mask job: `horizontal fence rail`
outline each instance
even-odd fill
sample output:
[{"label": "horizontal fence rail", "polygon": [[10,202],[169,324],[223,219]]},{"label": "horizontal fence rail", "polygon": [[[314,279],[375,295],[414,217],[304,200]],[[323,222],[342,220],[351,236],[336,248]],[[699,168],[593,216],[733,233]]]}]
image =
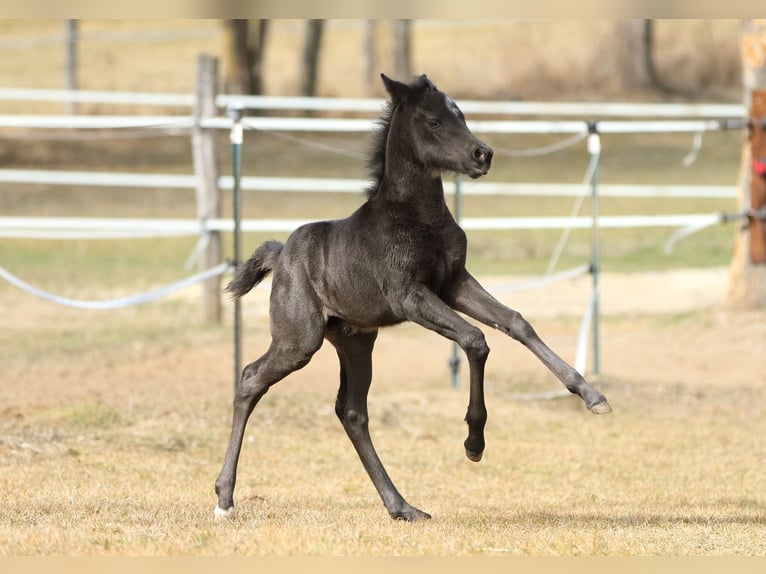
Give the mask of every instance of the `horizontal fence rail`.
[{"label": "horizontal fence rail", "polygon": [[[593,292],[581,325],[575,364],[580,373],[585,371],[588,330],[593,330],[594,372],[598,373],[598,229],[650,228],[678,228],[666,244],[666,250],[683,237],[717,223],[734,220],[743,214],[602,215],[598,213],[598,197],[667,197],[732,199],[738,196],[736,186],[626,185],[598,184],[597,168],[601,147],[598,134],[694,133],[694,149],[683,162],[693,163],[705,132],[748,127],[747,113],[743,105],[680,104],[492,102],[470,100],[459,103],[464,113],[479,117],[466,123],[474,132],[488,134],[571,134],[565,141],[534,150],[504,153],[508,155],[542,155],[587,139],[590,164],[582,184],[476,182],[444,181],[445,193],[463,195],[576,196],[576,207],[569,216],[517,217],[458,217],[462,227],[469,231],[522,230],[563,230],[561,247],[572,229],[591,229],[594,252],[592,262],[558,275],[564,279],[590,272],[593,277]],[[201,128],[238,130],[241,145],[241,129],[273,132],[368,133],[376,128],[377,118],[386,103],[382,99],[318,98],[218,95],[205,113],[199,113],[195,95],[0,88],[0,100],[152,106],[189,109],[187,113],[135,115],[48,115],[0,114],[0,139],[30,138],[26,130],[141,130],[141,135],[199,135]],[[234,233],[238,242],[238,232],[288,233],[312,220],[298,219],[252,219],[240,221],[235,208],[235,220],[202,215],[196,219],[61,217],[0,217],[0,238],[57,239],[115,239],[189,236],[199,238],[194,254],[220,232]],[[168,188],[189,189],[199,188],[198,175],[184,175],[0,169],[0,183],[101,187]],[[213,177],[208,184],[213,189],[233,189],[233,197],[238,198],[239,190],[362,193],[370,182],[359,179],[259,177]],[[225,118],[221,111],[248,109],[284,112],[284,118],[270,115],[240,117],[240,112]],[[6,279],[41,296],[53,297],[6,273]],[[72,301],[68,303],[105,307],[129,302],[119,300],[103,302]],[[49,138],[94,137],[75,133],[50,133],[30,137]],[[343,117],[299,117],[294,111],[315,111]],[[591,197],[592,215],[579,215],[580,202]],[[217,276],[229,269],[228,263],[204,271]],[[119,137],[119,133],[103,133],[95,137]],[[458,365],[454,353],[450,366]],[[348,117],[352,113],[371,117]]]},{"label": "horizontal fence rail", "polygon": [[[672,117],[701,118],[740,118],[745,116],[745,106],[737,104],[646,104],[628,103],[532,102],[516,102],[461,100],[460,106],[464,113],[477,114],[518,115],[582,116],[595,117],[645,117],[668,118]],[[190,94],[174,94],[77,90],[56,90],[13,88],[0,88],[0,100],[70,103],[81,103],[183,107],[191,107],[194,103],[194,96]],[[384,105],[386,100],[375,98],[343,98],[264,96],[218,95],[215,104],[222,108],[234,103],[246,109],[273,110],[305,110],[338,112],[379,113]]]},{"label": "horizontal fence rail", "polygon": [[[196,187],[198,180],[195,175],[146,174],[111,172],[98,172],[0,169],[0,183],[36,184],[69,186],[192,189]],[[363,179],[330,178],[270,177],[248,176],[241,179],[241,189],[247,191],[340,193],[362,194],[370,182]],[[619,197],[648,198],[652,197],[729,199],[737,196],[737,186],[686,185],[656,185],[600,184],[599,192],[600,197]],[[463,195],[496,195],[574,197],[590,194],[587,184],[542,183],[464,182],[461,189]],[[219,188],[232,189],[234,180],[229,176],[221,176],[219,180]],[[453,180],[444,180],[444,189],[447,194],[454,194],[457,186]]]},{"label": "horizontal fence rail", "polygon": [[[587,134],[595,129],[601,134],[695,133],[745,127],[744,120],[700,120],[622,121],[616,120],[584,121],[547,121],[525,120],[521,121],[489,120],[467,121],[468,128],[477,133],[532,134]],[[224,117],[212,117],[199,119],[191,116],[171,115],[100,115],[96,116],[78,115],[7,115],[0,115],[0,128],[73,129],[133,129],[137,128],[187,130],[197,127],[230,130],[233,124],[231,119]],[[243,128],[265,131],[368,133],[377,127],[376,119],[270,117],[248,117],[242,119]]]},{"label": "horizontal fence rail", "polygon": [[[172,218],[137,218],[25,217],[0,217],[0,238],[55,238],[57,233],[61,238],[106,239],[141,237],[198,236],[202,233],[214,231],[231,232],[234,227],[233,220],[220,218],[204,220]],[[531,230],[554,229],[591,229],[594,219],[590,216],[562,216],[546,217],[536,216],[532,217],[472,217],[461,218],[461,226],[466,230]],[[597,220],[600,229],[695,226],[721,221],[720,213],[708,214],[634,215],[600,215]],[[247,219],[241,221],[241,231],[246,232],[291,232],[300,226],[315,221],[310,219]]]}]

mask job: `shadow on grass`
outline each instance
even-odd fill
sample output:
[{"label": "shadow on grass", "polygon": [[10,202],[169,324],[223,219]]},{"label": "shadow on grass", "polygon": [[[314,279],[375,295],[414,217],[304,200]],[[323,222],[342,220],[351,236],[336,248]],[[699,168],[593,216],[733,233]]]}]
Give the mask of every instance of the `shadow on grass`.
[{"label": "shadow on grass", "polygon": [[[493,516],[480,519],[499,526],[510,527],[573,529],[609,529],[622,528],[626,529],[675,527],[686,525],[712,526],[719,525],[766,525],[766,505],[748,498],[739,503],[740,508],[731,510],[732,503],[712,503],[706,506],[711,510],[707,511],[696,509],[686,512],[678,509],[668,513],[654,512],[601,513],[585,512],[564,512],[544,511],[527,513],[521,512],[510,514],[499,513]],[[476,521],[476,516],[464,517],[466,522]],[[717,512],[716,507],[724,509]]]}]

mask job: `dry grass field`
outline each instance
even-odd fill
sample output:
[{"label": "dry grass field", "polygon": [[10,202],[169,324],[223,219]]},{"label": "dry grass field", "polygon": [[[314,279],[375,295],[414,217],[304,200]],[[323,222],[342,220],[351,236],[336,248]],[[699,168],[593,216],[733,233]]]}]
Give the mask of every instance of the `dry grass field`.
[{"label": "dry grass field", "polygon": [[[605,305],[631,292],[640,314],[609,309],[603,324],[603,374],[597,381],[616,411],[609,416],[593,417],[577,399],[524,400],[528,393],[558,390],[560,385],[522,348],[497,333],[488,333],[492,351],[487,374],[489,419],[485,460],[475,465],[462,455],[467,388],[451,389],[446,365],[449,343],[412,325],[383,331],[375,353],[375,376],[370,402],[372,436],[394,480],[411,502],[434,514],[432,521],[408,524],[391,522],[332,412],[338,369],[331,349],[323,348],[308,367],[283,381],[266,396],[251,418],[240,466],[236,519],[221,524],[213,520],[214,484],[227,438],[231,395],[231,347],[229,329],[198,326],[196,301],[186,297],[108,314],[70,310],[31,300],[25,294],[1,288],[5,308],[0,327],[11,348],[4,348],[0,373],[0,549],[7,555],[759,555],[766,551],[765,450],[764,381],[758,368],[766,326],[764,313],[734,314],[706,304],[705,294],[694,296],[701,283],[720,295],[722,274],[676,272],[656,276],[653,282],[614,276],[605,278]],[[569,301],[554,289],[517,301],[545,338],[566,357],[573,357],[578,320]],[[268,343],[263,294],[255,294],[245,305],[246,356],[253,359]],[[703,305],[680,313],[650,311],[665,282],[676,284],[675,298]]]},{"label": "dry grass field", "polygon": [[[153,304],[109,312],[75,310],[43,302],[2,282],[0,293],[0,556],[113,555],[604,556],[762,556],[766,551],[766,381],[761,370],[766,312],[733,312],[722,307],[733,228],[721,226],[683,241],[669,258],[661,253],[665,231],[604,233],[602,373],[595,379],[615,410],[608,416],[592,416],[574,397],[530,401],[530,394],[560,390],[561,386],[523,347],[489,329],[487,451],[478,465],[464,457],[466,383],[451,389],[447,364],[451,343],[410,324],[383,331],[378,340],[370,404],[371,432],[383,462],[407,500],[433,515],[430,521],[407,525],[389,518],[333,412],[338,375],[337,359],[326,345],[307,367],[274,387],[252,415],[241,459],[234,520],[215,522],[213,486],[228,438],[232,391],[231,308],[222,326],[203,325],[195,288]],[[485,22],[465,24],[447,46],[442,28],[433,23],[418,28],[417,65],[457,97],[535,97],[565,99],[553,80],[566,81],[575,63],[587,67],[608,29],[607,23],[556,23],[548,30],[516,23],[498,27]],[[0,241],[0,264],[42,288],[71,297],[100,299],[134,293],[178,278],[194,240],[153,241]],[[219,50],[220,30],[214,22],[83,23],[83,88],[191,91],[196,53]],[[516,295],[502,293],[503,286],[539,274],[558,235],[541,233],[472,234],[471,267],[502,300],[522,311],[555,350],[572,361],[581,317],[589,294],[589,277]],[[11,167],[190,173],[189,144],[185,138],[151,138],[119,141],[40,141],[0,135],[0,162]],[[679,168],[690,138],[605,140],[601,179],[608,182],[735,184],[740,134],[709,134],[693,171]],[[194,216],[189,192],[30,187],[1,190],[3,215]],[[59,45],[30,42],[60,29],[60,23],[0,22],[3,42],[28,42],[10,58],[0,58],[0,78],[9,86],[58,87],[62,67]],[[362,165],[265,136],[246,140],[246,174],[320,174],[362,178]],[[314,198],[255,194],[246,198],[246,216],[333,217],[348,213],[361,199],[353,196]],[[341,22],[329,43],[322,94],[362,96],[359,62],[350,58],[361,31]],[[658,29],[669,50],[661,66],[686,61],[690,39],[719,45],[714,66],[726,67],[729,35],[737,23],[686,23]],[[580,181],[584,157],[567,152],[556,161],[496,161],[494,181]],[[571,201],[478,199],[465,202],[467,215],[567,214]],[[288,21],[270,56],[272,94],[292,91],[300,28]],[[244,299],[245,359],[254,360],[269,343],[265,289]],[[692,212],[731,209],[731,201],[603,202],[608,213]],[[491,75],[475,69],[468,58],[478,33],[494,46]],[[588,239],[574,234],[561,266],[588,261]],[[583,99],[621,98],[605,81],[593,92],[579,75],[575,92]],[[553,94],[519,82],[536,62],[554,86]],[[2,102],[3,113],[49,110],[51,106]],[[363,142],[335,137],[321,141],[357,151]],[[513,47],[519,55],[512,66],[496,54]],[[521,148],[536,142],[510,139],[491,143]],[[170,42],[151,35],[170,29],[178,35]],[[143,42],[119,41],[139,29]],[[246,250],[263,238],[250,234]]]}]

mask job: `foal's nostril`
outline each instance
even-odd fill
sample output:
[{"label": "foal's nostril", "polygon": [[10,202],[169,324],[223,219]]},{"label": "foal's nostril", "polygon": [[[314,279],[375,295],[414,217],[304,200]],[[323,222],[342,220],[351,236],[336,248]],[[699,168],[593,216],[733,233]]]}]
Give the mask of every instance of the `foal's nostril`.
[{"label": "foal's nostril", "polygon": [[492,160],[493,151],[489,148],[485,146],[480,146],[475,149],[473,155],[474,160],[480,163],[488,163]]}]

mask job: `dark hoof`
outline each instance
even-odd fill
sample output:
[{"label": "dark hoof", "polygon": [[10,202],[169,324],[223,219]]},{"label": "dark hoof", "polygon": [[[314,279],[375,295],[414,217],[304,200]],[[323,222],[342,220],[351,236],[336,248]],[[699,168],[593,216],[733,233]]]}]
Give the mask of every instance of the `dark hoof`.
[{"label": "dark hoof", "polygon": [[470,432],[464,443],[465,452],[468,459],[474,462],[479,462],[482,458],[485,447],[483,436],[478,439],[471,437]]},{"label": "dark hoof", "polygon": [[611,407],[606,399],[594,404],[589,407],[590,412],[597,414],[606,414],[612,412],[612,408]]},{"label": "dark hoof", "polygon": [[420,510],[414,507],[410,507],[392,514],[392,518],[399,521],[414,522],[421,520],[431,519],[431,515]]},{"label": "dark hoof", "polygon": [[465,452],[468,459],[474,462],[478,462],[482,459],[483,453],[484,452],[473,452],[466,448]]}]

